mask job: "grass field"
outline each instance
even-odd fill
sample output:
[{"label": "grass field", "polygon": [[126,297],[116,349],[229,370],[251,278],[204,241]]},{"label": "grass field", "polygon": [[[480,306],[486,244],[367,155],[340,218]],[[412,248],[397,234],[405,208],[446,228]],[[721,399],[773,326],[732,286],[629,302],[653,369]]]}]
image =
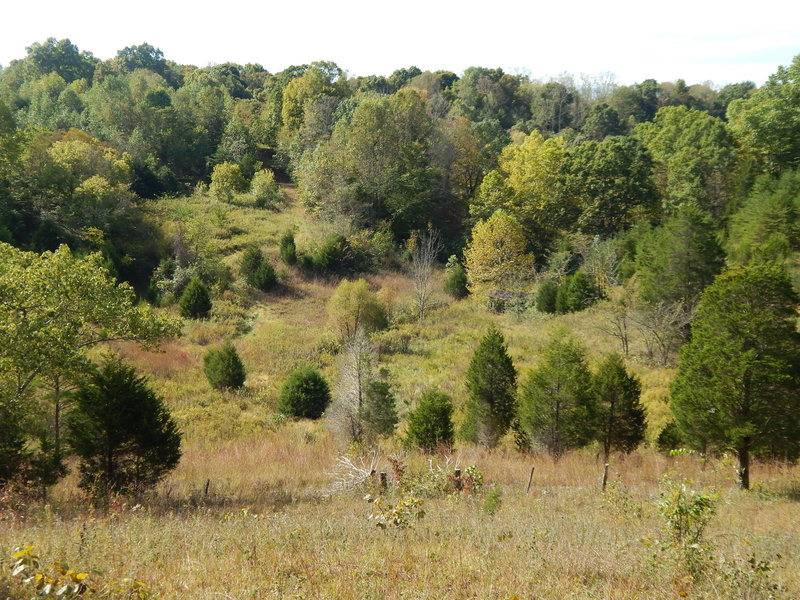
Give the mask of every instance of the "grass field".
[{"label": "grass field", "polygon": [[[800,468],[757,463],[753,470],[754,491],[738,492],[734,463],[725,457],[704,461],[696,455],[665,456],[649,448],[611,459],[608,490],[599,490],[603,469],[594,449],[573,453],[556,463],[545,455],[520,454],[508,438],[494,451],[459,445],[449,456],[429,457],[405,451],[398,436],[384,442],[376,458],[333,438],[323,423],[288,422],[274,414],[278,392],[288,371],[305,361],[316,364],[332,382],[337,376],[336,338],[324,309],[338,281],[307,277],[286,267],[280,291],[263,295],[236,282],[216,300],[212,320],[187,323],[180,339],[165,342],[160,353],[148,353],[131,344],[116,344],[113,348],[141,369],[168,403],[184,434],[184,456],[178,468],[145,498],[116,499],[107,510],[95,510],[77,490],[74,473],[58,484],[44,502],[8,490],[0,501],[0,598],[29,598],[33,593],[10,576],[13,548],[33,544],[45,572],[58,562],[86,572],[95,590],[130,577],[144,585],[134,594],[125,583],[112,597],[195,598],[414,598],[582,598],[800,598]],[[603,329],[612,309],[605,303],[579,313],[551,318],[532,311],[491,314],[479,298],[454,302],[441,293],[434,295],[435,308],[422,323],[408,316],[414,295],[407,275],[388,271],[365,276],[393,312],[392,329],[376,338],[403,416],[427,387],[435,385],[452,396],[459,412],[465,398],[464,375],[476,344],[491,321],[503,331],[521,378],[534,365],[553,333],[565,330],[585,344],[592,367],[619,346]],[[310,219],[295,202],[278,213],[221,204],[199,196],[162,201],[161,219],[197,219],[207,226],[210,246],[236,274],[239,254],[247,244],[257,243],[277,267],[277,239],[285,229],[296,228],[299,248],[312,243],[330,227]],[[674,550],[660,548],[670,539],[657,504],[666,487],[664,477],[719,495],[701,545],[704,569],[693,577]],[[647,364],[641,339],[633,335],[628,367],[641,378],[651,442],[670,417],[666,400],[674,369]],[[245,389],[230,394],[211,390],[202,372],[203,353],[227,339],[232,339],[248,371]],[[342,456],[389,474],[389,489],[381,490],[373,479],[354,487],[342,485],[346,474],[337,460]],[[409,527],[375,525],[380,508],[363,497],[381,495],[387,511],[400,502],[419,498],[424,517],[417,519],[415,508],[397,510]],[[446,476],[474,464],[485,479],[482,489],[455,492]],[[390,456],[407,466],[403,481],[391,467]],[[407,339],[407,349],[398,352],[391,340]]]}]

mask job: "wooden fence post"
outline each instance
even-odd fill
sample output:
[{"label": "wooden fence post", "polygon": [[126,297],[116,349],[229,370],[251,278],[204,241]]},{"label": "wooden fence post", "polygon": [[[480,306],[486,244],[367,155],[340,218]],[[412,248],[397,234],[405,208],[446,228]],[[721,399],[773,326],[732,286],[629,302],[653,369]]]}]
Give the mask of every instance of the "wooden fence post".
[{"label": "wooden fence post", "polygon": [[605,491],[607,483],[608,477],[609,464],[605,462],[604,469],[602,480],[602,491]]},{"label": "wooden fence post", "polygon": [[531,467],[528,484],[527,485],[526,493],[527,495],[530,491],[533,475],[534,475],[535,465]]},{"label": "wooden fence post", "polygon": [[454,486],[457,492],[463,490],[463,482],[461,476],[461,469],[454,469]]}]

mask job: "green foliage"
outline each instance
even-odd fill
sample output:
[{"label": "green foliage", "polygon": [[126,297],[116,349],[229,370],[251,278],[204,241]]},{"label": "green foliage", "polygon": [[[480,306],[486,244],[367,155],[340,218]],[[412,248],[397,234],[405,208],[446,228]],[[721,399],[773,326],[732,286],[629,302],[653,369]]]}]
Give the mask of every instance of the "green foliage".
[{"label": "green foliage", "polygon": [[800,72],[800,55],[796,55],[789,66],[780,66],[775,74],[770,76],[767,82],[746,99],[735,100],[729,105],[727,114],[731,130],[747,152],[754,154],[770,173],[777,173],[784,169],[797,167],[800,160]]},{"label": "green foliage", "polygon": [[453,406],[449,396],[434,389],[429,389],[422,394],[415,409],[409,413],[407,419],[408,423],[407,438],[408,443],[421,449],[426,452],[432,452],[439,447],[451,447],[454,439],[454,431],[452,418]]},{"label": "green foliage", "polygon": [[800,243],[800,171],[785,171],[778,180],[765,175],[758,179],[744,203],[730,218],[727,245],[729,260],[745,265],[752,262],[783,261]]},{"label": "green foliage", "polygon": [[376,294],[370,290],[366,280],[361,279],[354,281],[344,280],[337,287],[327,304],[327,312],[331,320],[344,338],[352,338],[359,331],[368,334],[385,328],[388,323],[386,311]]},{"label": "green foliage", "polygon": [[312,419],[317,419],[321,417],[330,403],[331,396],[328,384],[322,375],[313,366],[307,365],[296,369],[291,372],[281,388],[277,408],[278,412],[287,416]]},{"label": "green foliage", "polygon": [[294,232],[291,230],[287,230],[282,235],[279,242],[279,249],[281,260],[287,265],[294,265],[297,261],[296,247],[294,237]]},{"label": "green foliage", "polygon": [[576,342],[563,336],[554,338],[547,347],[537,367],[531,370],[521,388],[519,399],[519,416],[520,426],[532,443],[543,447],[557,459],[567,451],[587,445],[595,437],[597,418],[597,401],[592,393],[590,372],[586,363],[585,350]]},{"label": "green foliage", "polygon": [[664,528],[667,538],[660,546],[661,550],[668,553],[679,568],[685,571],[696,580],[709,565],[711,548],[702,538],[708,524],[716,512],[717,494],[698,492],[688,487],[688,482],[674,482],[665,477],[662,481],[662,489],[659,495],[658,508],[665,522]]},{"label": "green foliage", "polygon": [[253,199],[255,206],[259,208],[276,209],[284,202],[285,196],[279,185],[276,183],[273,171],[265,169],[254,174],[250,184],[250,193]]},{"label": "green foliage", "polygon": [[228,162],[224,162],[215,166],[212,173],[209,191],[214,198],[221,201],[230,202],[234,197],[236,193],[244,192],[247,188],[247,183],[241,171],[241,167],[237,164]]},{"label": "green foliage", "polygon": [[496,327],[492,326],[483,337],[470,362],[466,376],[466,386],[468,397],[466,408],[466,429],[475,432],[474,441],[493,448],[510,426],[515,414],[516,398],[516,370],[507,350],[507,345],[502,334]]},{"label": "green foliage", "polygon": [[16,405],[12,404],[0,396],[0,483],[6,482],[15,476],[18,472],[25,456],[25,436],[21,417],[19,409]]},{"label": "green foliage", "polygon": [[[550,314],[557,312],[557,297],[560,285],[553,279],[547,279],[542,281],[537,290],[536,299],[536,307],[539,312]],[[562,304],[565,302],[562,299]]]},{"label": "green foliage", "polygon": [[444,284],[444,291],[455,299],[460,299],[465,297],[469,294],[468,287],[468,280],[466,272],[460,261],[454,256],[448,260]]},{"label": "green foliage", "polygon": [[211,349],[204,355],[204,372],[209,382],[214,389],[235,389],[243,386],[246,377],[245,368],[234,346],[230,343],[227,343],[219,349]]},{"label": "green foliage", "polygon": [[598,402],[598,424],[597,437],[603,448],[606,461],[613,450],[631,453],[644,439],[647,427],[644,407],[640,404],[641,384],[638,378],[629,374],[620,355],[612,354],[601,363],[592,377],[592,387]]},{"label": "green foliage", "polygon": [[724,254],[716,238],[715,227],[708,215],[692,204],[684,204],[679,207],[675,215],[669,218],[662,227],[656,228],[643,238],[639,245],[636,261],[642,299],[650,303],[683,301],[693,305],[701,292],[721,269],[724,264]]},{"label": "green foliage", "polygon": [[396,400],[388,382],[383,380],[372,380],[368,384],[359,416],[363,426],[363,435],[366,440],[374,440],[379,437],[392,435],[399,420],[396,409]]},{"label": "green foliage", "polygon": [[710,447],[737,453],[740,467],[740,485],[749,488],[749,463],[751,451],[773,452],[777,456],[797,457],[800,450],[800,338],[796,328],[798,298],[783,268],[776,265],[755,265],[746,268],[732,267],[721,275],[703,293],[692,328],[692,339],[681,351],[677,374],[671,386],[671,407],[682,436],[696,448]]},{"label": "green foliage", "polygon": [[212,307],[210,296],[207,288],[199,278],[195,277],[189,283],[184,290],[179,300],[179,308],[181,316],[185,318],[199,319],[203,319],[207,318]]},{"label": "green foliage", "polygon": [[668,452],[679,449],[684,444],[682,437],[675,421],[673,420],[666,424],[657,437],[656,442],[656,446],[660,452]]},{"label": "green foliage", "polygon": [[262,291],[268,291],[274,287],[277,282],[276,274],[273,267],[265,258],[262,251],[256,246],[248,246],[243,253],[240,263],[240,273],[251,286]]},{"label": "green foliage", "polygon": [[590,279],[585,270],[581,269],[567,277],[557,289],[554,304],[554,311],[559,314],[564,314],[570,312],[578,312],[587,308],[593,304],[602,296],[602,292]]},{"label": "green foliage", "polygon": [[486,492],[481,507],[482,511],[493,517],[500,508],[502,504],[502,488],[496,485],[492,485]]},{"label": "green foliage", "polygon": [[330,234],[314,249],[301,255],[300,264],[305,270],[319,275],[346,274],[355,270],[356,264],[356,258],[353,249],[345,237],[340,234]]},{"label": "green foliage", "polygon": [[408,496],[399,501],[396,505],[387,504],[382,496],[374,497],[368,495],[364,499],[373,505],[376,511],[367,517],[381,529],[386,530],[391,526],[400,530],[407,529],[413,526],[414,521],[421,520],[426,515],[422,507],[424,502],[415,496]]},{"label": "green foliage", "polygon": [[138,493],[155,484],[178,465],[181,455],[180,447],[181,436],[163,401],[152,391],[144,377],[138,375],[133,367],[126,365],[116,358],[105,358],[99,367],[75,393],[74,406],[68,416],[69,443],[80,461],[81,487],[88,490],[98,498],[107,498],[109,493]]}]

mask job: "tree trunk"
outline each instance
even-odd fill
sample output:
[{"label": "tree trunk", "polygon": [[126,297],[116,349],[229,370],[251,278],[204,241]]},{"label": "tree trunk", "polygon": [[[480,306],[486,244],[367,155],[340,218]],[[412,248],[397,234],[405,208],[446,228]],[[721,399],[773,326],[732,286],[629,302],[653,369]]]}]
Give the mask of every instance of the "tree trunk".
[{"label": "tree trunk", "polygon": [[739,485],[742,490],[750,490],[750,438],[745,438],[737,451],[739,463]]}]

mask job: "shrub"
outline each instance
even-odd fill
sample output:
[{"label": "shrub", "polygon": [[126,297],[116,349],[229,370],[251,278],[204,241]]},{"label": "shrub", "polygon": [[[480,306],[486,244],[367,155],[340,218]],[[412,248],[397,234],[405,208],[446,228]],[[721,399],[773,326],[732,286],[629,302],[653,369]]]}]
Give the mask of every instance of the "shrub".
[{"label": "shrub", "polygon": [[408,416],[408,428],[407,439],[409,444],[416,446],[430,453],[440,446],[449,446],[453,445],[454,431],[452,418],[453,406],[449,397],[435,389],[429,389],[422,396],[417,406]]},{"label": "shrub", "polygon": [[384,329],[389,324],[385,308],[375,293],[370,290],[366,281],[360,278],[356,281],[343,281],[336,289],[327,304],[327,310],[330,318],[345,338],[351,338],[359,331],[370,333]]},{"label": "shrub", "polygon": [[254,205],[259,208],[274,209],[284,201],[284,194],[275,180],[274,173],[270,170],[264,169],[254,173],[250,186],[250,193],[253,199]]},{"label": "shrub", "polygon": [[230,343],[226,343],[223,347],[209,350],[204,357],[204,372],[211,386],[215,389],[233,389],[242,387],[246,377],[244,366],[234,346]]},{"label": "shrub", "polygon": [[398,421],[395,405],[396,400],[387,381],[375,380],[368,383],[364,401],[360,411],[359,417],[363,424],[364,436],[366,440],[373,440],[381,436],[388,436],[393,433]]},{"label": "shrub", "polygon": [[670,421],[659,433],[656,440],[656,445],[659,451],[666,452],[680,448],[684,443],[677,425],[674,421]]},{"label": "shrub", "polygon": [[455,299],[460,299],[468,296],[468,281],[466,271],[460,262],[452,256],[448,263],[444,286],[444,291]]},{"label": "shrub", "polygon": [[179,302],[179,308],[181,316],[185,318],[200,319],[207,318],[212,306],[208,290],[199,278],[195,277],[188,284],[181,295]]},{"label": "shrub", "polygon": [[294,234],[292,230],[287,230],[282,236],[279,242],[280,257],[285,264],[292,265],[296,263],[297,261],[296,247],[294,239]]},{"label": "shrub", "polygon": [[209,190],[212,196],[218,200],[229,202],[233,199],[235,193],[245,191],[247,184],[242,174],[240,165],[228,162],[223,162],[215,166],[212,173]]},{"label": "shrub", "polygon": [[537,291],[536,302],[536,307],[539,312],[551,314],[556,312],[556,300],[559,288],[558,284],[553,279],[547,279],[541,283]]},{"label": "shrub", "polygon": [[340,234],[331,234],[325,238],[321,244],[312,252],[304,254],[301,259],[301,266],[305,269],[314,273],[322,275],[338,273],[345,274],[353,271],[356,263],[355,253],[346,238]]},{"label": "shrub", "polygon": [[322,375],[313,366],[304,366],[292,371],[281,389],[277,408],[278,412],[285,415],[303,418],[316,419],[321,417],[330,402],[331,397],[329,385]]},{"label": "shrub", "polygon": [[90,491],[97,497],[104,497],[111,492],[123,493],[137,492],[156,483],[179,463],[181,455],[180,446],[181,436],[163,401],[150,389],[145,378],[138,375],[133,367],[126,365],[116,358],[106,358],[100,366],[74,394],[74,407],[67,417],[68,442],[80,460],[80,486]]},{"label": "shrub", "polygon": [[261,250],[255,246],[249,246],[245,250],[242,256],[240,264],[240,273],[245,279],[249,285],[263,291],[267,291],[273,288],[277,281],[275,271],[271,264],[266,260]]}]

